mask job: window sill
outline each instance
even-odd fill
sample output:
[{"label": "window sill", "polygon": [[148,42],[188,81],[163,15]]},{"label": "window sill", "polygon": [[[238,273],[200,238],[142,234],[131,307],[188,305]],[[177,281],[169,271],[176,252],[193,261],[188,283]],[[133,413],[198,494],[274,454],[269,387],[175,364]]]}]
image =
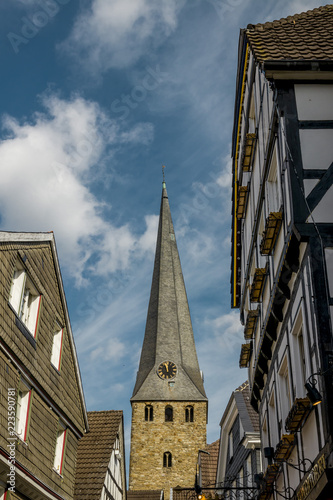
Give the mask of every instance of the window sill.
[{"label": "window sill", "polygon": [[54,473],[55,472],[57,475],[58,476],[62,479],[63,479],[63,475],[58,472],[56,468],[55,470],[54,466],[52,469]]},{"label": "window sill", "polygon": [[58,375],[60,375],[60,372],[52,363],[51,361],[51,366]]},{"label": "window sill", "polygon": [[16,447],[19,446],[23,446],[26,450],[28,447],[28,442],[23,440],[15,431],[15,435],[17,438],[16,443]]}]

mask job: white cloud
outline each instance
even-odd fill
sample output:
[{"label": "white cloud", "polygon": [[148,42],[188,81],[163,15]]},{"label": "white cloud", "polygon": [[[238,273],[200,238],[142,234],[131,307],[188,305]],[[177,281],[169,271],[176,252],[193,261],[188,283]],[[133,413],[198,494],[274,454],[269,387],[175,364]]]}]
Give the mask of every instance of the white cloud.
[{"label": "white cloud", "polygon": [[159,216],[155,215],[150,215],[145,217],[146,226],[146,230],[144,234],[139,238],[138,244],[140,249],[145,252],[154,252],[155,250],[157,235]]},{"label": "white cloud", "polygon": [[90,8],[79,15],[74,24],[73,29],[68,39],[60,45],[60,49],[75,58],[79,55],[85,55],[80,60],[80,64],[84,63],[86,68],[91,72],[98,70],[104,71],[110,68],[124,68],[136,62],[152,46],[156,48],[175,28],[177,24],[177,15],[185,0],[161,0],[157,2],[153,0],[99,0],[93,0]]},{"label": "white cloud", "polygon": [[[90,272],[99,274],[127,268],[132,250],[139,245],[128,226],[115,227],[103,217],[103,204],[96,199],[89,188],[89,183],[103,174],[105,168],[103,164],[104,156],[112,157],[112,146],[136,142],[148,143],[151,139],[153,131],[150,124],[137,124],[132,131],[121,131],[116,122],[108,120],[97,104],[78,97],[65,101],[53,95],[43,96],[45,112],[36,113],[31,120],[26,120],[21,123],[9,116],[5,116],[2,121],[4,139],[0,144],[1,182],[0,187],[0,204],[2,228],[20,231],[41,231],[54,230],[58,246],[61,250],[62,262],[79,283],[83,280],[84,267]],[[95,262],[92,266],[90,258]]]}]

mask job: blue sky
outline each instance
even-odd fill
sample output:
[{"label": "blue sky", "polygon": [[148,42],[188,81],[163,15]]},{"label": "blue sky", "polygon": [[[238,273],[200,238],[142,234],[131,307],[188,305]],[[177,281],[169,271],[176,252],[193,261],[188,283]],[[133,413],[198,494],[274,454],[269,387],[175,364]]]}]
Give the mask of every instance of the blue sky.
[{"label": "blue sky", "polygon": [[238,368],[242,331],[237,312],[230,309],[230,259],[231,193],[230,152],[239,30],[247,25],[277,19],[320,6],[322,2],[306,0],[74,0],[13,0],[0,3],[1,68],[0,226],[4,231],[54,231],[62,270],[69,310],[77,348],[88,410],[124,409],[128,457],[130,429],[130,399],[134,384],[144,332],[153,265],[162,180],[161,167],[164,163],[170,203],[189,301],[200,366],[205,375],[205,386],[209,401],[208,443],[218,439],[220,419],[232,391],[248,377],[246,371]]}]

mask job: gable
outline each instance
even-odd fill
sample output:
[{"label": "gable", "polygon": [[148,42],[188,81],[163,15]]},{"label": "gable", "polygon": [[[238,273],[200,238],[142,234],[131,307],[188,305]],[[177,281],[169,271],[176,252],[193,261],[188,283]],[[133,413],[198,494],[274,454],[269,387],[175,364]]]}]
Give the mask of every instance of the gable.
[{"label": "gable", "polygon": [[[82,387],[74,343],[70,325],[55,246],[53,234],[44,235],[36,234],[40,239],[31,241],[29,234],[19,233],[2,233],[0,235],[0,259],[2,271],[0,278],[0,315],[2,319],[2,328],[0,334],[0,340],[8,355],[13,356],[23,374],[28,377],[49,405],[57,409],[71,425],[80,436],[87,427],[87,419]],[[36,330],[32,335],[31,326],[26,324],[22,319],[15,303],[10,304],[13,276],[17,268],[24,271],[26,278],[40,297]],[[56,366],[51,363],[54,334],[61,328],[61,341],[59,345],[61,355]]]}]

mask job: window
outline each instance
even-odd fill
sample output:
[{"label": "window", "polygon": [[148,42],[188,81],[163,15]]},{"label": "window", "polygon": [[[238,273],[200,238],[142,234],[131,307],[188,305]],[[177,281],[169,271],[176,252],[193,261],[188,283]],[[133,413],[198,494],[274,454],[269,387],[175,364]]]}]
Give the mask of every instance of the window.
[{"label": "window", "polygon": [[145,408],[145,421],[153,421],[153,406],[151,405],[146,405]]},{"label": "window", "polygon": [[306,381],[307,366],[310,366],[310,360],[307,360],[307,356],[308,352],[306,334],[304,337],[303,331],[303,327],[302,314],[300,313],[295,323],[292,333],[292,337],[293,358],[295,365],[295,370],[293,370],[293,375],[294,383],[293,387],[295,392],[294,396],[297,398],[301,398],[305,397],[305,389],[304,385]]},{"label": "window", "polygon": [[239,437],[240,443],[244,437],[245,434],[241,419],[242,418],[238,417],[239,419]]},{"label": "window", "polygon": [[185,409],[185,421],[188,422],[193,422],[194,420],[194,411],[193,406],[187,406]]},{"label": "window", "polygon": [[249,125],[248,132],[250,133],[254,133],[255,131],[256,126],[255,119],[255,108],[254,95],[252,92],[251,98],[249,112],[249,117],[248,115],[249,121]]},{"label": "window", "polygon": [[246,460],[246,470],[247,486],[252,488],[253,484],[252,467],[252,463],[251,452],[250,452]]},{"label": "window", "polygon": [[165,452],[163,455],[163,467],[169,468],[172,467],[172,454],[169,452]]},{"label": "window", "polygon": [[54,367],[59,371],[60,371],[61,361],[62,350],[63,338],[63,327],[62,329],[58,323],[56,325],[55,331],[53,335],[53,341],[51,358],[51,362]]},{"label": "window", "polygon": [[266,189],[266,195],[268,207],[268,212],[278,212],[280,209],[279,192],[277,171],[277,167],[276,148],[274,151],[268,176],[267,180]]},{"label": "window", "polygon": [[231,460],[233,456],[233,435],[232,431],[231,431],[228,436],[228,448],[229,456],[229,460]]},{"label": "window", "polygon": [[[242,467],[239,472],[238,477],[238,486],[239,488],[243,488],[244,486],[244,471],[243,467]],[[239,494],[236,496],[241,500],[245,499],[244,498],[244,492],[243,490],[239,490]]]},{"label": "window", "polygon": [[16,269],[12,281],[9,302],[17,315],[25,325],[34,338],[36,336],[39,310],[41,297],[25,271],[22,269]]},{"label": "window", "polygon": [[275,392],[273,388],[269,401],[268,410],[268,419],[269,429],[268,433],[269,437],[269,441],[268,446],[275,448],[279,440],[278,436],[277,419],[278,418],[276,410],[275,399]]},{"label": "window", "polygon": [[29,426],[32,390],[22,378],[19,387],[17,396],[16,419],[16,432],[19,437],[22,441],[26,441],[28,434]]},{"label": "window", "polygon": [[173,420],[173,408],[171,406],[167,406],[165,409],[165,422],[172,422]]},{"label": "window", "polygon": [[287,354],[284,358],[279,371],[280,390],[281,412],[282,412],[281,417],[283,424],[285,420],[291,407],[291,395],[288,365]]},{"label": "window", "polygon": [[63,469],[65,451],[66,437],[67,430],[64,424],[60,421],[59,420],[57,435],[55,453],[54,464],[54,468],[61,476]]}]

